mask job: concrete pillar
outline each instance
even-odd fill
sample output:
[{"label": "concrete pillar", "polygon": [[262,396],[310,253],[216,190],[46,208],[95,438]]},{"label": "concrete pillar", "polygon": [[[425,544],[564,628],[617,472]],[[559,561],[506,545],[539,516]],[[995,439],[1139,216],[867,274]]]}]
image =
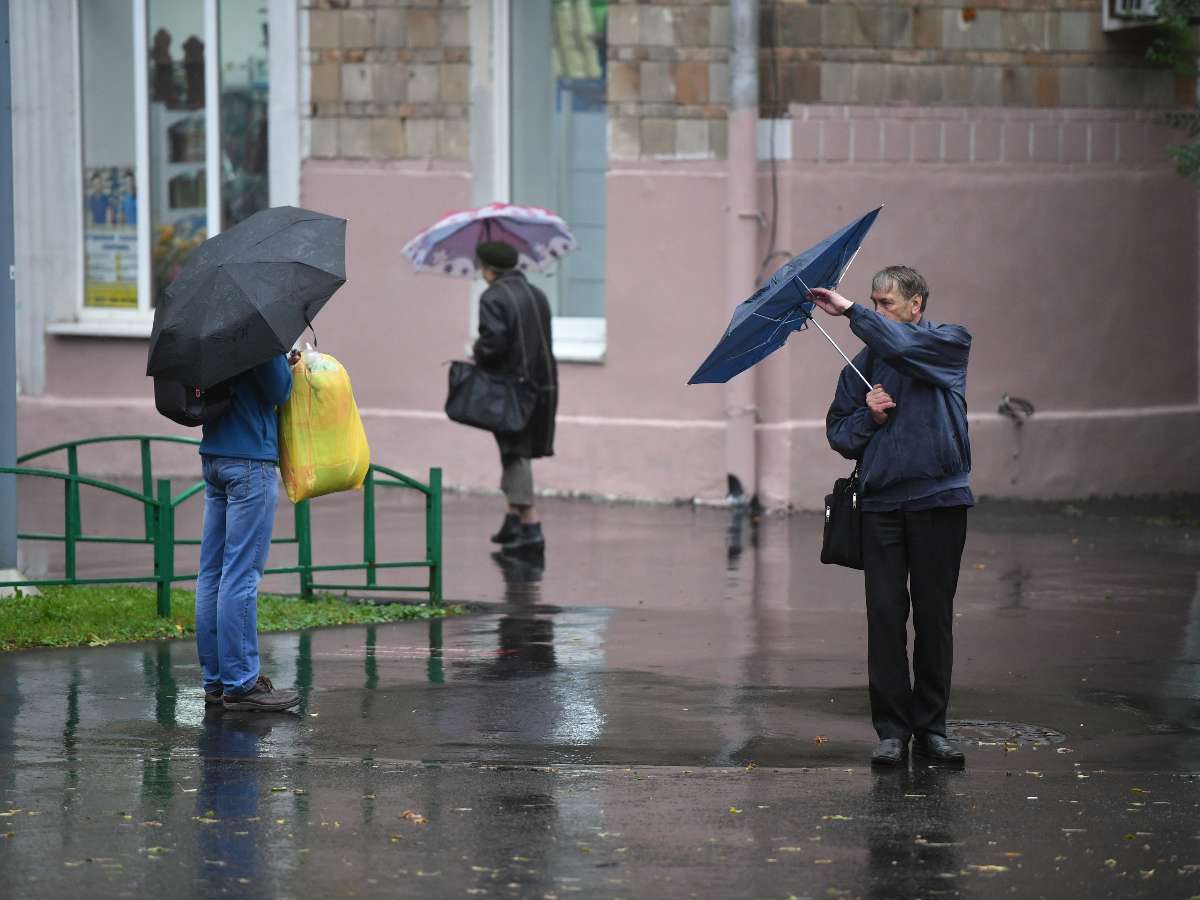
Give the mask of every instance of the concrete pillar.
[{"label": "concrete pillar", "polygon": [[[723,312],[728,313],[730,304],[749,297],[754,291],[757,265],[757,230],[761,220],[757,207],[756,184],[756,133],[758,114],[758,54],[759,0],[731,0],[730,9],[731,34],[728,121],[728,178],[726,294]],[[731,498],[749,503],[758,491],[756,434],[757,408],[755,369],[751,369],[730,380],[725,391],[726,421],[725,455]]]}]

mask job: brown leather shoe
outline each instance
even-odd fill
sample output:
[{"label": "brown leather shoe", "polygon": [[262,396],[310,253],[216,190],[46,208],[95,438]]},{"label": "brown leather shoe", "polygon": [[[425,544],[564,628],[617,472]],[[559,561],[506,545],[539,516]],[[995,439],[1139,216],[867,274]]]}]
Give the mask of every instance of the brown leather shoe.
[{"label": "brown leather shoe", "polygon": [[249,691],[235,695],[227,691],[224,693],[223,704],[225,709],[230,710],[277,712],[293,708],[301,702],[298,692],[287,690],[276,690],[267,676],[260,675],[257,681]]},{"label": "brown leather shoe", "polygon": [[223,701],[223,687],[219,686],[211,690],[205,688],[204,695],[205,706],[221,705]]},{"label": "brown leather shoe", "polygon": [[913,741],[913,755],[947,766],[963,766],[965,762],[965,754],[945,737],[937,734],[930,733],[918,736]]}]

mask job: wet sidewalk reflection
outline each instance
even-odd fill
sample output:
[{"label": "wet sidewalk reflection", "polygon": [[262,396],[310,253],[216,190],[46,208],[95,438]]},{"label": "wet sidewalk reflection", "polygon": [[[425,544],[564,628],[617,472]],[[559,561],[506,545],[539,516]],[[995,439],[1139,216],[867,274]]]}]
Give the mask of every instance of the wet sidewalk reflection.
[{"label": "wet sidewalk reflection", "polygon": [[819,522],[813,517],[757,517],[729,511],[545,504],[549,548],[539,559],[505,557],[487,544],[490,505],[460,498],[449,505],[448,586],[479,607],[463,618],[263,636],[264,671],[303,695],[298,712],[265,716],[205,709],[191,642],[0,654],[0,835],[0,867],[29,896],[170,892],[256,896],[415,893],[608,891],[667,896],[679,885],[711,895],[779,895],[782,888],[876,897],[986,894],[994,877],[1033,890],[1061,870],[1083,886],[1096,877],[1153,870],[1164,895],[1188,896],[1195,806],[1200,793],[1200,548],[1185,529],[1125,517],[999,506],[974,512],[956,613],[956,667],[951,724],[969,751],[966,773],[924,769],[871,774],[863,766],[872,744],[865,685],[865,641],[860,577],[815,562]]}]

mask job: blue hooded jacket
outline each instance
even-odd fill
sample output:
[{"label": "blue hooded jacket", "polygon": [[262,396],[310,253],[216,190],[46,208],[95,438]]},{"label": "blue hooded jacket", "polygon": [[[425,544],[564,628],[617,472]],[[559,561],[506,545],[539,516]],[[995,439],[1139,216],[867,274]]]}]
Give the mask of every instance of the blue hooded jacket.
[{"label": "blue hooded jacket", "polygon": [[826,419],[828,441],[832,448],[848,459],[861,460],[860,485],[863,511],[894,509],[951,490],[973,503],[969,490],[971,460],[965,391],[971,336],[963,326],[936,323],[924,318],[913,324],[896,323],[857,303],[846,312],[853,332],[868,346],[854,358],[854,364],[874,384],[881,384],[896,404],[884,425],[876,425],[865,402],[866,388],[850,367],[844,367]]},{"label": "blue hooded jacket", "polygon": [[203,455],[278,462],[278,424],[276,408],[288,399],[292,386],[292,375],[285,356],[279,355],[236,377],[233,381],[234,391],[230,408],[214,423],[204,426],[199,452]]}]

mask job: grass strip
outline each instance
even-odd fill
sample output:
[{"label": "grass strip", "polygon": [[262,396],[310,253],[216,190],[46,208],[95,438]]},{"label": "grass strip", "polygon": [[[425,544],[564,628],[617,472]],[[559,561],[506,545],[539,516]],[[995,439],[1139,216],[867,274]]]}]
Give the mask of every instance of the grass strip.
[{"label": "grass strip", "polygon": [[[96,646],[149,640],[191,638],[195,635],[195,594],[184,590],[172,590],[172,616],[164,620],[155,614],[156,598],[154,589],[114,585],[42,588],[40,596],[21,595],[0,599],[0,651],[37,647]],[[258,596],[258,630],[264,633],[353,624],[374,624],[406,620],[435,618],[460,614],[461,607],[358,602],[325,595],[311,601],[274,595]]]}]

